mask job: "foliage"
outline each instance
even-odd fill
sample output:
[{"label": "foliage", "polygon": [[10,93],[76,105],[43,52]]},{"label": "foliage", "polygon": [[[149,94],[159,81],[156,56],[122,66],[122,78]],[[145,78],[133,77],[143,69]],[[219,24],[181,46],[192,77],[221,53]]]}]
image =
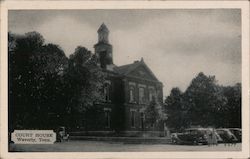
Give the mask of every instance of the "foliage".
[{"label": "foliage", "polygon": [[191,82],[191,83],[183,94],[178,88],[173,88],[170,95],[166,98],[165,103],[165,111],[168,115],[167,125],[172,128],[179,129],[183,126],[184,127],[197,126],[209,127],[207,126],[218,127],[241,127],[241,89],[240,84],[236,84],[235,86],[231,87],[232,86],[225,87],[218,85],[215,76],[206,76],[201,71]]},{"label": "foliage", "polygon": [[193,79],[190,85],[185,92],[185,100],[187,104],[188,108],[188,116],[190,121],[192,125],[214,126],[218,126],[215,124],[221,120],[217,117],[217,113],[226,105],[227,101],[227,100],[223,95],[222,90],[217,84],[215,78],[215,76],[207,76],[202,73],[199,73],[198,76]]},{"label": "foliage", "polygon": [[103,99],[102,88],[102,83],[103,85],[105,79],[105,75],[97,65],[97,60],[95,56],[89,51],[86,48],[78,46],[75,50],[75,51],[69,58],[69,63],[68,67],[65,71],[65,72],[64,76],[67,87],[68,88],[64,91],[67,91],[68,95],[68,101],[69,101],[68,105],[74,107],[71,107],[71,112],[83,112],[88,108],[92,106],[93,106],[93,102],[99,101]]},{"label": "foliage", "polygon": [[146,108],[145,113],[145,123],[149,125],[153,125],[165,120],[166,118],[165,113],[164,115],[162,107],[159,103],[156,99],[156,98],[153,97],[151,102],[150,103]]},{"label": "foliage", "polygon": [[49,44],[45,45],[43,37],[39,33],[35,32],[29,32],[24,35],[20,35],[20,36],[9,33],[9,41],[8,45],[9,53],[9,101],[10,105],[9,109],[11,120],[11,125],[17,127],[39,127],[46,124],[46,122],[49,122],[47,118],[42,118],[42,116],[47,117],[47,113],[50,108],[61,100],[60,83],[61,79],[60,73],[67,62],[67,59],[64,53],[59,46],[53,44]]},{"label": "foliage", "polygon": [[101,89],[105,76],[97,65],[97,59],[92,53],[85,48],[81,47],[77,47],[74,53],[68,59],[61,48],[57,45],[53,44],[45,44],[44,39],[38,32],[30,32],[23,35],[16,35],[9,32],[8,50],[9,48],[9,128],[48,128],[48,124],[53,128],[60,125],[65,125],[74,119],[74,114],[80,113],[91,107],[94,102],[102,100],[102,93]]},{"label": "foliage", "polygon": [[242,84],[238,83],[233,86],[231,86],[223,87],[223,93],[225,97],[226,97],[228,101],[226,106],[223,110],[224,114],[224,119],[223,123],[225,124],[225,127],[241,127],[241,85]]},{"label": "foliage", "polygon": [[167,122],[169,127],[174,128],[178,131],[179,130],[180,130],[188,125],[187,120],[187,112],[184,106],[185,106],[185,104],[183,98],[183,94],[180,89],[176,87],[172,89],[170,95],[166,98],[165,103],[165,110],[168,117],[166,122]]}]

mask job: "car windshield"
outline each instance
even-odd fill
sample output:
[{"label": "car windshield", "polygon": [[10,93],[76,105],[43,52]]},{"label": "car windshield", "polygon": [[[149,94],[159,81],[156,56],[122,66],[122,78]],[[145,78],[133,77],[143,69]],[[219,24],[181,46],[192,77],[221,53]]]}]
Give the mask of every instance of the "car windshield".
[{"label": "car windshield", "polygon": [[223,130],[217,130],[217,133],[222,134],[226,132]]}]

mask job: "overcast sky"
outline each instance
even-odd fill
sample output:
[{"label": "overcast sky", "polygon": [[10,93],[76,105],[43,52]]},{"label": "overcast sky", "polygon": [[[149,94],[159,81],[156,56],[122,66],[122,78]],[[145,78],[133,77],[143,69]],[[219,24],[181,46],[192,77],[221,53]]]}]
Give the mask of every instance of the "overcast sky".
[{"label": "overcast sky", "polygon": [[170,91],[173,87],[179,87],[183,92],[187,87],[193,78],[201,71],[208,75],[215,75],[219,84],[226,85],[233,85],[241,80],[241,19],[240,10],[232,9],[210,9],[178,10],[174,9],[162,10],[156,10],[61,10],[57,10],[9,11],[9,31],[20,34],[32,31],[37,31],[42,34],[46,41],[58,44],[65,52],[67,56],[73,53],[76,46],[84,46],[93,52],[93,46],[97,41],[97,30],[104,21],[110,31],[110,42],[113,46],[113,59],[115,64],[119,66],[130,63],[143,57],[146,63],[164,85],[164,94],[168,95]]}]

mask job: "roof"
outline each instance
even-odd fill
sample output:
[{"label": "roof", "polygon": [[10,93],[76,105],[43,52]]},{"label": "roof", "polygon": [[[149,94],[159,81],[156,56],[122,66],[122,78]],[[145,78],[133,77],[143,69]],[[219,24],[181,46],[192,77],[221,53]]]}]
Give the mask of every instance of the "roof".
[{"label": "roof", "polygon": [[103,22],[102,25],[99,27],[98,32],[102,31],[109,32],[108,28],[107,27]]},{"label": "roof", "polygon": [[120,66],[115,67],[114,70],[116,72],[122,75],[127,75],[134,70],[139,66],[144,66],[149,73],[153,78],[155,78],[156,81],[159,81],[153,73],[145,63],[143,59],[143,58],[139,61],[135,61],[134,63]]},{"label": "roof", "polygon": [[117,72],[124,75],[125,74],[126,74],[131,71],[135,69],[136,67],[140,65],[140,62],[133,62],[135,63],[125,65],[119,66],[116,67],[115,70]]}]

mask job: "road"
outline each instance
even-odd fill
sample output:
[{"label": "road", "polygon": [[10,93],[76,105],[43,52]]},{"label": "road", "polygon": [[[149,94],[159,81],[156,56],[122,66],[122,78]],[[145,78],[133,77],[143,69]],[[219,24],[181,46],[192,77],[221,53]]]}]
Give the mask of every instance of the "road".
[{"label": "road", "polygon": [[225,146],[224,144],[220,144],[217,146],[197,145],[199,146],[191,145],[182,145],[160,144],[126,144],[119,142],[97,141],[86,141],[81,140],[77,141],[71,141],[46,145],[37,145],[31,144],[33,145],[17,144],[10,144],[10,151],[27,152],[143,152],[141,151],[149,152],[153,152],[182,151],[241,151],[241,143],[239,143],[234,146]]}]

